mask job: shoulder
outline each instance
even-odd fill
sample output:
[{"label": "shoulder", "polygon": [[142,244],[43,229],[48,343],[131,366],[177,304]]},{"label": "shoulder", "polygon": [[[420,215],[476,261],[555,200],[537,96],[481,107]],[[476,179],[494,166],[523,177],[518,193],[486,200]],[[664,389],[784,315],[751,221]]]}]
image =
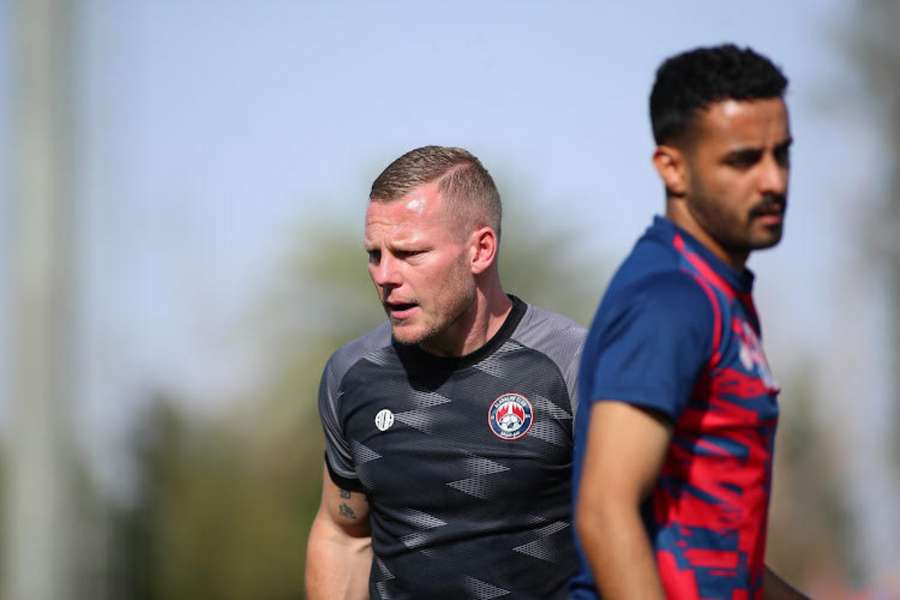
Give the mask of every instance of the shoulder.
[{"label": "shoulder", "polygon": [[608,291],[593,322],[587,344],[591,348],[606,347],[615,342],[630,339],[639,344],[662,338],[682,339],[686,337],[706,339],[712,336],[715,325],[715,310],[712,304],[713,300],[699,281],[689,273],[675,269],[666,269],[640,277]]},{"label": "shoulder", "polygon": [[587,343],[581,371],[582,379],[581,385],[588,402],[612,399],[654,409],[674,418],[682,411],[700,371],[709,357],[714,339],[715,322],[712,304],[703,287],[691,274],[672,270],[665,270],[635,280],[624,286],[610,303],[597,315]]},{"label": "shoulder", "polygon": [[667,270],[652,274],[637,280],[620,290],[616,304],[623,310],[649,317],[656,315],[661,319],[673,319],[677,322],[693,321],[704,322],[712,322],[713,310],[712,299],[702,283],[691,274],[680,270]]},{"label": "shoulder", "polygon": [[586,333],[586,329],[568,317],[527,303],[525,313],[513,334],[514,339],[528,346],[538,346],[549,341],[558,340],[576,343],[582,342]]},{"label": "shoulder", "polygon": [[391,342],[391,331],[389,323],[386,322],[366,334],[347,343],[334,352],[326,363],[324,377],[334,384],[340,381],[352,367],[362,359],[368,357],[375,358],[380,351],[390,348]]},{"label": "shoulder", "polygon": [[549,356],[557,362],[565,363],[571,361],[580,351],[586,335],[586,329],[569,318],[554,312],[528,304],[526,311],[512,335],[512,339],[519,343]]},{"label": "shoulder", "polygon": [[638,299],[657,304],[668,306],[679,311],[684,309],[699,310],[712,310],[711,300],[702,283],[693,274],[680,270],[671,270],[658,273],[635,282],[633,293]]}]

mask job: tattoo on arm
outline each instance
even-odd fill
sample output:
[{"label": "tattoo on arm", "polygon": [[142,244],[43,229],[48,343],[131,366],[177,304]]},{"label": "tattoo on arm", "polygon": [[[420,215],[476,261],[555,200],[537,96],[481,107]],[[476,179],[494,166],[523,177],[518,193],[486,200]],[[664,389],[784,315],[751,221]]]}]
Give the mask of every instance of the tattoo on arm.
[{"label": "tattoo on arm", "polygon": [[338,508],[341,515],[347,518],[355,520],[357,516],[354,510],[349,506],[345,503],[341,503]]},{"label": "tattoo on arm", "polygon": [[340,492],[340,497],[343,498],[347,499],[351,498],[351,492],[347,490],[341,489]]}]

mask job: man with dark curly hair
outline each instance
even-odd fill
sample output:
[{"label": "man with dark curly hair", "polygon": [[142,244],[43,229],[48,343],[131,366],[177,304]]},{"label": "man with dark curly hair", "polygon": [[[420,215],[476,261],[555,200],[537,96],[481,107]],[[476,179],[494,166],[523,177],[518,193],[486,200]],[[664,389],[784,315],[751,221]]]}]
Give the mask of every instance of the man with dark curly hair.
[{"label": "man with dark curly hair", "polygon": [[575,463],[576,527],[579,538],[580,570],[572,584],[573,599],[659,598],[803,598],[764,565],[778,391],[763,353],[759,321],[751,297],[753,274],[745,267],[750,251],[775,246],[782,236],[787,199],[791,137],[784,95],[788,80],[770,60],[748,48],[726,45],[695,49],[667,59],[658,70],[649,104],[656,145],[652,159],[666,191],[665,217],[656,217],[615,275],[601,303],[586,341],[580,370]]}]

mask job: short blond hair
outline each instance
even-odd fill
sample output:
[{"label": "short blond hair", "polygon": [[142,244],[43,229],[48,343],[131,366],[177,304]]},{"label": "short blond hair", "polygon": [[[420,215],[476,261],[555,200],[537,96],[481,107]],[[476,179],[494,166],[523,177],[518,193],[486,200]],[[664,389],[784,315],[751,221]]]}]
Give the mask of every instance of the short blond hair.
[{"label": "short blond hair", "polygon": [[393,161],[374,181],[370,193],[370,200],[376,202],[390,202],[398,200],[417,187],[437,181],[439,190],[447,203],[451,215],[459,221],[466,221],[473,228],[486,225],[492,228],[499,238],[502,215],[502,208],[500,195],[490,174],[476,157],[465,149],[430,145],[411,150]]}]

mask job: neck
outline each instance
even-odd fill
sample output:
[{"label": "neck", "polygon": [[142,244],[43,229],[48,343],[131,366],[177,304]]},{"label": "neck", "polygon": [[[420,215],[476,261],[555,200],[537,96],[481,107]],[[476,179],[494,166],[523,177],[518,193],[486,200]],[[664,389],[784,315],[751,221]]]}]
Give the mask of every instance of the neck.
[{"label": "neck", "polygon": [[739,272],[743,271],[749,256],[749,251],[744,250],[738,251],[728,249],[711,235],[692,215],[684,203],[670,197],[667,198],[665,215],[673,223],[691,235],[718,258]]},{"label": "neck", "polygon": [[468,310],[461,314],[442,336],[419,343],[420,347],[427,352],[440,356],[457,357],[469,354],[484,346],[498,331],[502,327],[512,308],[512,302],[503,290],[498,277],[494,277],[490,284],[476,286],[475,297]]}]

